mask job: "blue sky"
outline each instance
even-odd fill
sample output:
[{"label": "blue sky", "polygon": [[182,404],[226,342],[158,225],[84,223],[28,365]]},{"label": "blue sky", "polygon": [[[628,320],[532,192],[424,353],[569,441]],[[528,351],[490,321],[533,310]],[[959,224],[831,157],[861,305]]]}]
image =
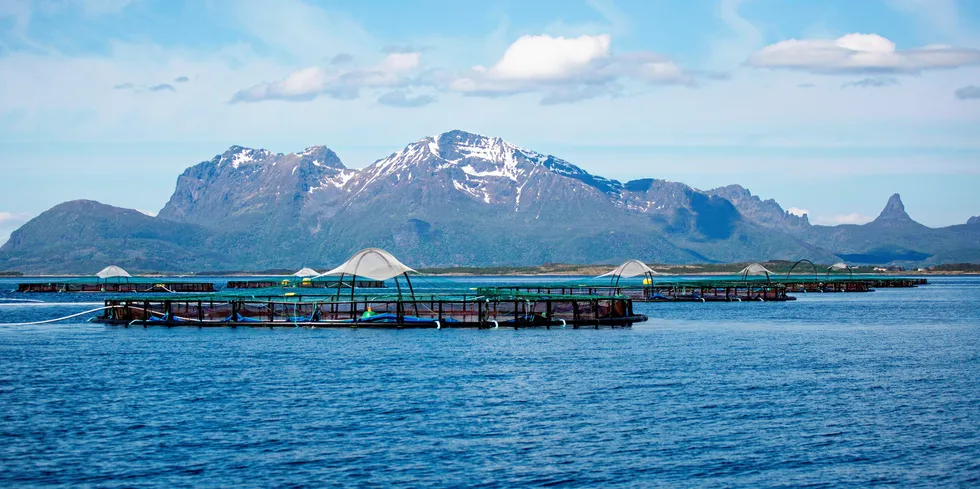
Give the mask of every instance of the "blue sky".
[{"label": "blue sky", "polygon": [[290,153],[318,143],[334,148],[349,167],[362,167],[419,138],[457,128],[504,138],[521,146],[562,157],[594,173],[623,180],[647,177],[674,179],[704,189],[736,182],[791,209],[805,210],[816,223],[862,222],[874,217],[892,193],[900,192],[911,216],[930,226],[958,224],[980,211],[980,2],[947,0],[691,0],[484,1],[303,1],[5,0],[0,3],[0,242],[27,219],[62,201],[85,198],[154,213],[166,203],[180,171],[235,144]]}]

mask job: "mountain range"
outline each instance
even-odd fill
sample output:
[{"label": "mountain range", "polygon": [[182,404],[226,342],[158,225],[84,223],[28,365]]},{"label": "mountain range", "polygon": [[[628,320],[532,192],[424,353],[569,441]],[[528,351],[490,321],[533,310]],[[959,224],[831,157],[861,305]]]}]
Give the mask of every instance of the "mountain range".
[{"label": "mountain range", "polygon": [[825,262],[929,264],[980,261],[980,217],[958,226],[931,229],[910,219],[897,193],[890,198],[880,216],[866,225],[819,226],[786,211],[774,200],[763,200],[737,184],[705,191],[680,183],[651,178],[622,182],[593,175],[560,158],[523,149],[501,139],[456,130],[416,141],[363,169],[348,169],[333,151],[321,145],[286,154],[235,146],[182,172],[170,199],[156,217],[91,201],[69,201],[44,212],[15,231],[0,251],[0,269],[34,273],[89,273],[111,262],[134,270],[180,272],[200,270],[323,267],[338,264],[359,248],[374,246],[388,249],[405,262],[418,267],[451,266],[532,265],[546,263],[617,263],[633,257],[660,263],[702,263],[804,258]]}]

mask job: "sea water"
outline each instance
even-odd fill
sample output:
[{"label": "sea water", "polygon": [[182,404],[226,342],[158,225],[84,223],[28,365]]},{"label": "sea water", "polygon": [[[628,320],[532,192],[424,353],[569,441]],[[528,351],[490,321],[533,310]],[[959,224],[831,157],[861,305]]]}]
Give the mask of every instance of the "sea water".
[{"label": "sea water", "polygon": [[[266,486],[407,486],[842,487],[939,487],[980,485],[980,278],[932,278],[932,285],[911,289],[884,289],[864,294],[799,294],[797,302],[635,304],[650,320],[627,329],[421,330],[111,327],[83,322],[0,328],[0,485],[14,487],[73,485],[105,487]],[[0,323],[48,319],[100,306],[100,297],[87,294],[9,294],[16,280],[1,280]],[[9,299],[43,300],[47,303],[14,302]]]}]

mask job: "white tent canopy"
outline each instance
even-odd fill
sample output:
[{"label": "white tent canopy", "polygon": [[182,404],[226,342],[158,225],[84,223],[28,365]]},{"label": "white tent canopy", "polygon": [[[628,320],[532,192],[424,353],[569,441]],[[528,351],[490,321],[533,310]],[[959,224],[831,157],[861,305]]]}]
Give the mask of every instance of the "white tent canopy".
[{"label": "white tent canopy", "polygon": [[129,273],[123,269],[114,265],[106,267],[96,274],[97,277],[101,279],[123,277],[128,278],[132,276]]},{"label": "white tent canopy", "polygon": [[832,265],[827,269],[832,270],[848,270],[851,268],[843,262],[839,262]]},{"label": "white tent canopy", "polygon": [[754,275],[764,275],[768,276],[773,273],[760,264],[754,263],[749,265],[740,271],[739,275],[743,276]]},{"label": "white tent canopy", "polygon": [[298,277],[314,277],[319,275],[319,272],[307,267],[305,267],[300,270],[294,273],[293,276]]},{"label": "white tent canopy", "polygon": [[356,253],[343,264],[334,269],[324,273],[319,276],[330,276],[349,275],[383,281],[406,273],[416,271],[402,263],[385,250],[374,248],[367,248]]},{"label": "white tent canopy", "polygon": [[597,278],[618,276],[625,278],[633,277],[647,274],[656,275],[662,275],[662,274],[653,270],[641,261],[635,259],[631,259],[609,272],[598,276]]}]

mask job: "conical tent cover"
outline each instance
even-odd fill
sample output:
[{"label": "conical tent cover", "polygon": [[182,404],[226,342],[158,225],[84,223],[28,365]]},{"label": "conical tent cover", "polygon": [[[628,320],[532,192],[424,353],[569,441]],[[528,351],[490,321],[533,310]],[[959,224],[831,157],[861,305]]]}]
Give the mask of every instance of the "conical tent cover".
[{"label": "conical tent cover", "polygon": [[739,274],[743,276],[752,275],[768,275],[773,273],[760,264],[754,263],[749,265],[740,271]]},{"label": "conical tent cover", "polygon": [[97,277],[102,279],[120,277],[131,277],[131,275],[123,269],[117,266],[113,265],[105,268],[96,274]]},{"label": "conical tent cover", "polygon": [[387,251],[376,248],[367,248],[356,253],[342,265],[319,276],[353,275],[383,281],[414,270],[403,264]]},{"label": "conical tent cover", "polygon": [[616,276],[627,278],[643,275],[648,273],[654,275],[663,275],[648,267],[647,265],[635,258],[624,263],[613,270],[604,274],[598,276],[597,278]]},{"label": "conical tent cover", "polygon": [[293,276],[300,277],[314,277],[319,275],[319,272],[307,267],[305,267],[300,270],[294,273]]},{"label": "conical tent cover", "polygon": [[834,264],[829,267],[830,270],[848,270],[850,267],[844,263],[843,262],[839,262]]}]

